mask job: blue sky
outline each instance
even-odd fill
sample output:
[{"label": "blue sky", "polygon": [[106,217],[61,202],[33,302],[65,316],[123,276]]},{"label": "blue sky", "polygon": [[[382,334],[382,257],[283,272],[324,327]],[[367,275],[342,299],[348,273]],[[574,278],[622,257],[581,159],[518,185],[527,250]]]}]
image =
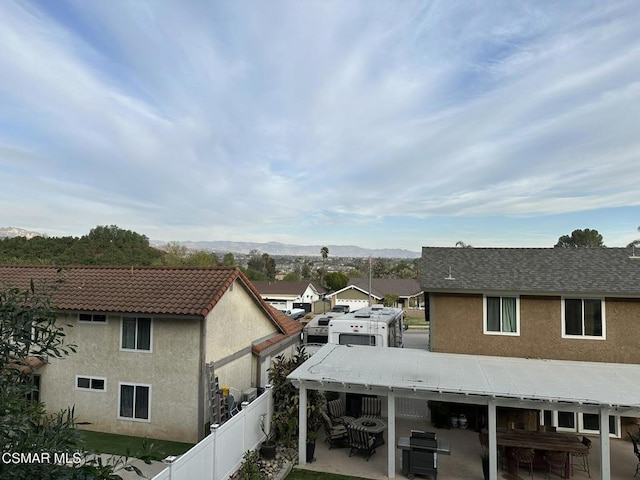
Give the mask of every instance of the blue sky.
[{"label": "blue sky", "polygon": [[640,236],[640,39],[637,1],[496,1],[474,2],[428,1],[257,1],[143,0],[0,1],[0,225],[32,229],[52,235],[83,235],[96,225],[115,224],[159,240],[226,240],[318,244],[355,244],[363,247],[419,249],[423,246],[452,246],[459,240],[477,246],[552,246],[560,236],[578,228],[598,229],[608,246],[623,246]]}]

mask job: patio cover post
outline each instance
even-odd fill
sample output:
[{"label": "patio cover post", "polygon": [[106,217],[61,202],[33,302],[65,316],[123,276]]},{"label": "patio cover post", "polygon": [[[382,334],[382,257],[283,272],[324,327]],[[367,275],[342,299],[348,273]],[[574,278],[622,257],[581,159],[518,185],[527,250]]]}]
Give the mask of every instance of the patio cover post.
[{"label": "patio cover post", "polygon": [[307,421],[307,390],[305,385],[301,382],[299,390],[299,430],[298,453],[299,465],[305,465],[306,463]]},{"label": "patio cover post", "polygon": [[387,408],[388,416],[388,441],[387,445],[388,455],[388,478],[395,478],[395,474],[396,468],[395,464],[396,444],[395,432],[396,428],[395,409],[395,397],[393,394],[389,394],[387,398],[388,404]]},{"label": "patio cover post", "polygon": [[489,480],[498,480],[497,461],[497,437],[496,428],[497,424],[496,405],[494,400],[488,400],[488,431],[489,459]]},{"label": "patio cover post", "polygon": [[599,415],[600,427],[600,437],[601,449],[600,453],[601,475],[601,480],[609,480],[611,476],[610,457],[610,448],[609,425],[609,409],[604,407],[600,409]]}]

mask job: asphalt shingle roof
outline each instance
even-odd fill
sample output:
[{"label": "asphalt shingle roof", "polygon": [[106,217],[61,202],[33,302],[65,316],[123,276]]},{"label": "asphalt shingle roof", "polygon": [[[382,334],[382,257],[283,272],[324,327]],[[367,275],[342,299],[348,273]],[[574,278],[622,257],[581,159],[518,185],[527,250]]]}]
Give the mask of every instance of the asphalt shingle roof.
[{"label": "asphalt shingle roof", "polygon": [[312,282],[308,281],[253,281],[254,285],[259,292],[264,295],[272,294],[278,294],[296,296],[304,295],[303,294],[311,283],[318,292],[322,291],[319,287]]},{"label": "asphalt shingle roof", "polygon": [[[371,286],[372,294],[382,297],[387,294],[395,294],[404,297],[408,297],[416,295],[422,292],[419,281],[415,279],[395,279],[373,278],[371,280]],[[349,285],[357,287],[368,293],[369,288],[369,278],[354,278],[349,281]]]},{"label": "asphalt shingle roof", "polygon": [[428,292],[472,292],[501,291],[540,294],[586,294],[640,297],[640,251],[634,257],[632,248],[455,248],[423,247],[422,253],[420,281],[422,288]]},{"label": "asphalt shingle roof", "polygon": [[244,284],[256,303],[260,305],[285,336],[298,332],[302,327],[287,316],[277,314],[261,298],[257,290],[238,268],[170,267],[72,266],[64,267],[0,265],[0,288],[11,287],[27,289],[32,278],[37,289],[40,285],[57,286],[52,298],[56,308],[63,310],[197,316],[206,316],[234,281],[238,279]]}]

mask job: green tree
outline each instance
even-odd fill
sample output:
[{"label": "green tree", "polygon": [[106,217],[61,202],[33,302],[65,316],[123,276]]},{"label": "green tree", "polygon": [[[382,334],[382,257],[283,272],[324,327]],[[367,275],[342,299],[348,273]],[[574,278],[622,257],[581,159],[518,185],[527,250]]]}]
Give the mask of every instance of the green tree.
[{"label": "green tree", "polygon": [[293,271],[288,273],[284,276],[283,281],[296,282],[301,280],[300,274],[297,272]]},{"label": "green tree", "polygon": [[349,277],[345,274],[341,272],[330,272],[325,275],[325,283],[328,289],[334,291],[340,290],[348,285]]},{"label": "green tree", "polygon": [[462,248],[473,248],[472,245],[466,243],[462,241],[457,241],[455,245],[455,247]]},{"label": "green tree", "polygon": [[555,247],[566,248],[589,247],[587,248],[600,247],[605,247],[602,236],[597,230],[585,229],[577,229],[572,232],[570,236],[566,235],[560,236],[555,246]]},{"label": "green tree", "polygon": [[[276,269],[276,261],[266,253],[261,254],[257,249],[252,249],[249,254],[248,266],[247,273],[251,270],[262,273],[265,280],[271,280],[275,279]],[[248,277],[253,280],[261,280],[264,278],[254,278]]]},{"label": "green tree", "polygon": [[383,305],[387,307],[396,307],[399,299],[399,296],[395,294],[385,294],[383,298]]},{"label": "green tree", "polygon": [[302,279],[306,280],[310,280],[312,275],[311,267],[310,266],[308,262],[304,263],[301,267],[300,274]]},{"label": "green tree", "polygon": [[229,252],[224,255],[222,260],[223,266],[228,267],[232,267],[236,266],[236,261],[234,256],[233,253]]}]

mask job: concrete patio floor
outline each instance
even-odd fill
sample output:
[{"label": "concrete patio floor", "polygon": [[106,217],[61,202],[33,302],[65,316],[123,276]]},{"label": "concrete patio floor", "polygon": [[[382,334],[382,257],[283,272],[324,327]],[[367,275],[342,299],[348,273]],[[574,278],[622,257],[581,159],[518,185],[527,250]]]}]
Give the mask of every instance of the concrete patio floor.
[{"label": "concrete patio floor", "polygon": [[[412,429],[420,430],[435,431],[439,440],[448,441],[451,447],[451,455],[438,455],[438,478],[443,479],[460,479],[483,480],[483,476],[480,456],[481,450],[477,432],[472,430],[454,429],[435,429],[429,422],[419,419],[397,418],[396,423],[396,440],[401,436],[409,436]],[[305,464],[304,469],[375,479],[387,479],[387,448],[393,448],[396,456],[396,479],[406,478],[401,474],[401,451],[388,443],[377,449],[375,454],[368,461],[359,453],[349,458],[349,448],[334,448],[329,450],[328,445],[324,440],[324,432],[321,432],[316,447],[315,462]],[[611,439],[611,480],[629,480],[633,478],[638,461],[634,454],[631,442],[620,439]],[[600,442],[598,436],[591,436],[592,446],[589,461],[591,476],[595,480],[600,479]],[[505,479],[529,478],[528,471],[521,471],[519,477],[499,469],[498,478]],[[588,479],[587,473],[576,468],[571,479]],[[544,479],[546,473],[542,470],[534,470],[534,479]],[[430,478],[417,476],[416,478]],[[560,478],[556,475],[552,478]]]}]

